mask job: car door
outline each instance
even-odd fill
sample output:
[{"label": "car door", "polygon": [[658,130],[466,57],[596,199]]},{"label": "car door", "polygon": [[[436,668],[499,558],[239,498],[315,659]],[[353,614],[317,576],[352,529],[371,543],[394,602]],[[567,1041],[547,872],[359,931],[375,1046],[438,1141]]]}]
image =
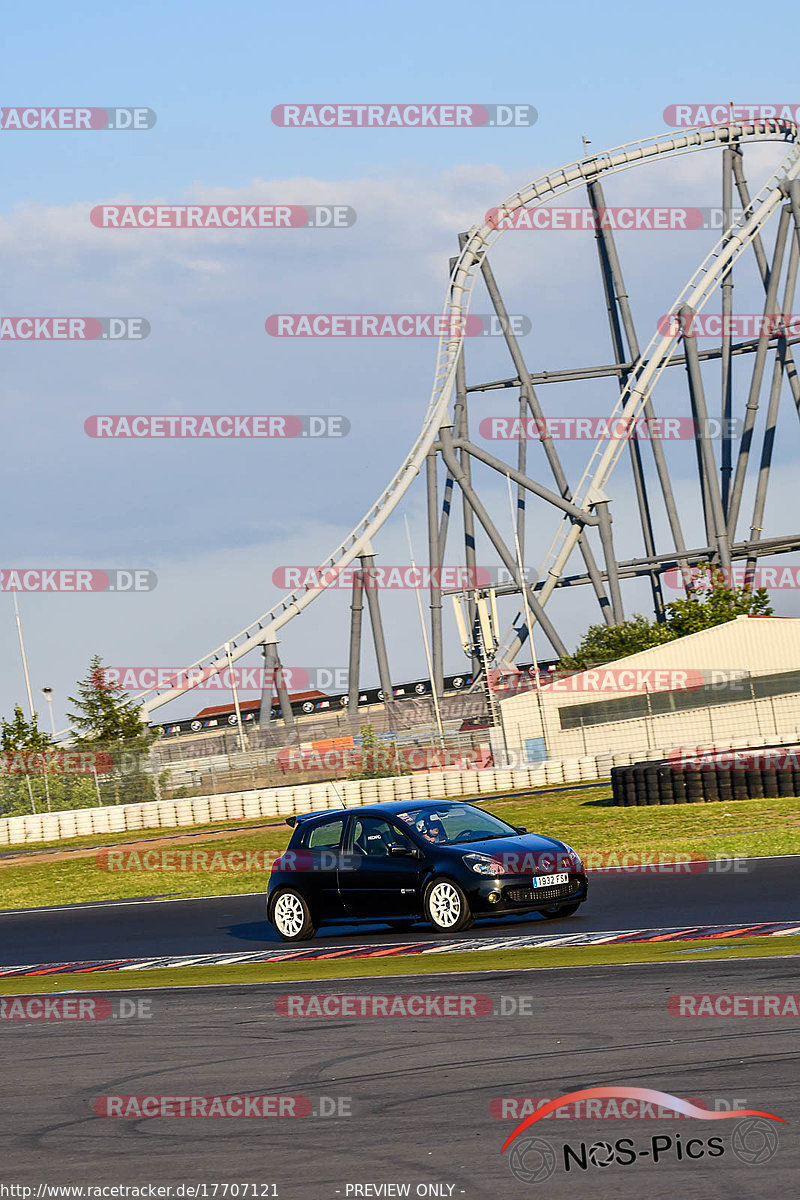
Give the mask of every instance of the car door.
[{"label": "car door", "polygon": [[[353,816],[347,842],[348,853],[342,857],[342,867],[339,873],[339,888],[344,905],[349,914],[358,918],[406,917],[421,914],[420,884],[424,866],[423,859],[414,855],[414,848],[408,837],[394,824],[382,816]],[[402,857],[391,854],[389,849],[391,845],[404,847],[410,852]]]},{"label": "car door", "polygon": [[292,865],[298,876],[299,889],[308,900],[315,902],[316,911],[326,918],[343,916],[342,903],[338,885],[338,877],[341,860],[341,847],[346,818],[339,816],[318,822],[309,827],[297,850]]}]

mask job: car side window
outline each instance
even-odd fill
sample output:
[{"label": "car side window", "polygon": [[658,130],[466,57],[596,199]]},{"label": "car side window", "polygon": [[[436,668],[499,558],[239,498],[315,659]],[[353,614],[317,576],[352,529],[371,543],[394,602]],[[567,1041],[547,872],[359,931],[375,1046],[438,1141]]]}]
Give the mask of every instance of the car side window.
[{"label": "car side window", "polygon": [[338,849],[341,841],[344,822],[341,818],[316,825],[310,830],[303,844],[309,849]]},{"label": "car side window", "polygon": [[353,835],[353,843],[355,852],[371,858],[389,858],[389,846],[393,844],[409,845],[408,841],[400,831],[383,818],[371,817],[362,817],[355,820]]}]

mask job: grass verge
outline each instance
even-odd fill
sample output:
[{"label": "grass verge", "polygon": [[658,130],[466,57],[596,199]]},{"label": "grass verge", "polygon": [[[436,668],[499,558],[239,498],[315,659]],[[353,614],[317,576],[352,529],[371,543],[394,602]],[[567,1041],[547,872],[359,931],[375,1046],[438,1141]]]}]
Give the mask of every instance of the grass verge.
[{"label": "grass verge", "polygon": [[[705,960],[710,948],[708,940],[689,940],[664,943],[647,943],[522,950],[469,951],[400,956],[392,958],[336,960],[167,968],[14,978],[0,978],[0,995],[52,994],[67,991],[98,994],[114,990],[132,990],[202,986],[357,979],[493,971],[650,963]],[[781,937],[714,940],[714,958],[762,958],[800,954],[800,934]]]},{"label": "grass verge", "polygon": [[[602,785],[592,789],[559,792],[525,793],[506,799],[481,798],[481,803],[512,823],[566,840],[582,854],[657,854],[666,860],[683,855],[728,858],[800,853],[800,802],[795,798],[771,799],[689,805],[619,808],[607,806],[608,786]],[[180,898],[246,893],[265,890],[268,871],[260,869],[142,869],[141,865],[122,870],[105,869],[102,858],[76,856],[45,861],[22,861],[0,866],[0,909],[29,908],[49,905],[158,896]],[[160,829],[93,839],[91,844],[103,847],[154,837],[151,848],[167,850],[170,837],[182,837],[188,832],[199,834],[174,849],[188,852],[207,851],[209,865],[217,852],[280,851],[286,846],[290,831],[284,824],[267,825],[250,821],[225,826],[211,825],[206,830]],[[86,838],[59,844],[57,850],[85,845]],[[202,836],[213,831],[214,838]]]}]

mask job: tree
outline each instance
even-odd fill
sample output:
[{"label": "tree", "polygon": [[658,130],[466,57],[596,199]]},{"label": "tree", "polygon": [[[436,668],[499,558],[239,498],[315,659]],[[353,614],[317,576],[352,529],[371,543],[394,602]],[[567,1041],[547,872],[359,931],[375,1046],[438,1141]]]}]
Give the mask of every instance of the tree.
[{"label": "tree", "polygon": [[139,708],[119,684],[106,680],[101,657],[96,654],[91,660],[87,676],[78,683],[78,697],[67,697],[77,711],[66,714],[77,733],[74,742],[80,748],[97,752],[105,756],[97,774],[108,776],[113,787],[115,804],[151,800],[156,793],[152,778],[148,772],[146,759],[156,735],[143,724]]},{"label": "tree", "polygon": [[652,622],[640,613],[612,627],[599,624],[590,626],[573,654],[562,657],[559,664],[560,669],[570,671],[582,671],[653,647],[671,639],[672,635],[665,624]]},{"label": "tree", "polygon": [[773,611],[766,588],[752,589],[747,586],[728,586],[723,571],[701,562],[692,572],[686,597],[666,604],[663,622],[654,622],[639,613],[615,626],[591,625],[573,654],[564,656],[559,665],[562,670],[582,671],[727,622],[740,615],[772,615]]},{"label": "tree", "polygon": [[409,774],[408,770],[400,763],[396,745],[393,742],[390,746],[380,740],[372,724],[366,724],[361,729],[362,740],[361,745],[362,753],[361,766],[349,776],[350,779],[379,778],[394,777],[401,774]]},{"label": "tree", "polygon": [[21,705],[17,704],[14,709],[14,718],[10,723],[0,717],[0,750],[4,754],[12,754],[19,751],[42,751],[52,745],[52,740],[46,732],[39,730],[37,713],[33,714],[30,721],[26,720]]},{"label": "tree", "polygon": [[746,586],[736,587],[727,586],[723,571],[704,562],[698,565],[697,581],[690,584],[687,596],[666,605],[666,622],[674,637],[681,637],[731,620],[740,615],[772,615],[773,611],[767,590],[763,588],[752,590]]}]

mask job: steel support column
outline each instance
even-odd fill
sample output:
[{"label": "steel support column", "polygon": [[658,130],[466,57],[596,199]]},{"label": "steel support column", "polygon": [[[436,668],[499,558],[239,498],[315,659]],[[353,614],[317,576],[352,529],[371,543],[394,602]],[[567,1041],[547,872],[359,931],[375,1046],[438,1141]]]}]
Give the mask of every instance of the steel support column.
[{"label": "steel support column", "polygon": [[428,521],[429,564],[431,572],[430,593],[431,654],[433,675],[433,685],[436,696],[441,696],[443,692],[443,657],[440,542],[438,524],[437,468],[437,455],[434,450],[426,458],[427,503]]},{"label": "steel support column", "polygon": [[375,554],[371,552],[360,556],[363,578],[363,585],[366,591],[368,607],[379,675],[380,686],[383,692],[387,720],[391,723],[393,716],[392,704],[393,692],[377,591],[373,574]]},{"label": "steel support column", "polygon": [[[696,336],[688,336],[684,331],[684,345],[687,361],[686,367],[693,415],[697,428],[696,439],[698,446],[700,469],[710,525],[708,543],[716,545],[720,565],[728,572],[731,562],[729,540],[714,457],[709,435],[709,422],[700,366],[697,356]],[[685,304],[679,311],[679,317],[684,318],[694,317],[694,310]]]},{"label": "steel support column", "polygon": [[[629,361],[625,349],[620,321],[622,315],[631,360],[635,361],[639,358],[638,342],[613,234],[602,220],[595,220],[595,235],[614,355],[618,364]],[[655,541],[639,442],[634,432],[627,440],[645,551],[648,556],[655,553]],[[596,214],[605,211],[605,200],[602,185],[597,180],[587,183],[589,201]],[[657,617],[663,616],[664,603],[659,576],[654,572],[650,578],[654,609]],[[624,389],[631,372],[626,369],[619,375],[620,390]]]},{"label": "steel support column", "polygon": [[[745,412],[739,450],[730,497],[728,517],[728,538],[730,542],[734,541],[756,415],[758,408],[769,339],[767,324],[764,320],[759,338]],[[763,313],[766,319],[775,315],[779,280],[789,227],[790,211],[789,206],[784,206],[781,211]]]},{"label": "steel support column", "polygon": [[[527,581],[520,577],[515,556],[509,550],[468,480],[456,456],[450,427],[443,426],[440,432],[441,451],[446,465],[462,490],[479,522],[480,522],[512,578],[516,580],[521,589],[525,588],[530,608],[559,657],[563,657],[567,652],[566,647],[551,622]],[[530,637],[533,631],[527,631]]]},{"label": "steel support column", "polygon": [[351,599],[351,616],[348,679],[348,715],[350,726],[356,729],[359,723],[358,704],[360,685],[360,668],[363,610],[363,578],[361,570],[354,570],[353,575],[353,585]]}]

